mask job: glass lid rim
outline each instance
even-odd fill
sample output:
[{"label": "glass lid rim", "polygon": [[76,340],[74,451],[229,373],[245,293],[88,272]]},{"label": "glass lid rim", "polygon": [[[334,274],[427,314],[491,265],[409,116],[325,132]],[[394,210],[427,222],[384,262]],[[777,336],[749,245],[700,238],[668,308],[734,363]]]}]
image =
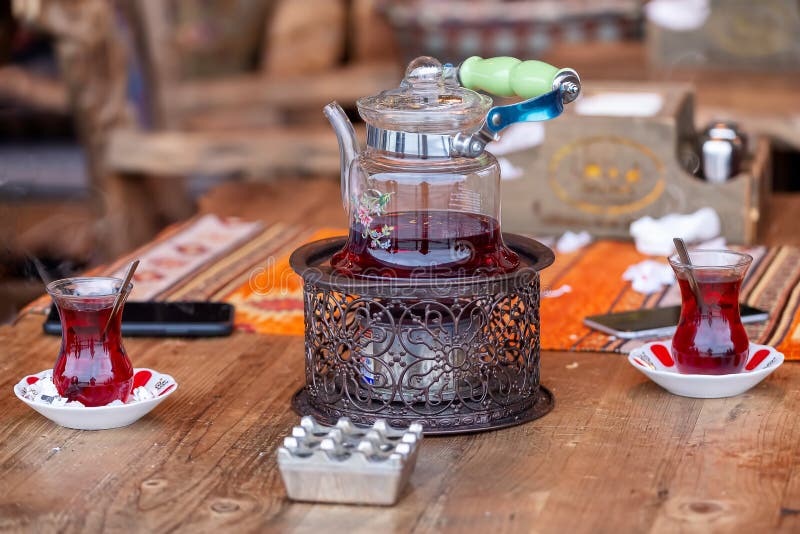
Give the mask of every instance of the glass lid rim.
[{"label": "glass lid rim", "polygon": [[[364,96],[356,100],[356,106],[360,114],[364,110],[382,114],[389,113],[413,115],[423,113],[449,115],[459,111],[469,111],[473,110],[476,117],[479,115],[484,116],[494,104],[493,98],[488,95],[462,88],[462,93],[467,92],[477,97],[475,102],[467,104],[463,99],[459,104],[437,109],[432,109],[423,107],[417,108],[401,108],[385,106],[381,106],[381,98],[390,94],[394,89],[381,92],[375,95]],[[479,113],[479,111],[485,107],[485,111]],[[395,93],[399,96],[403,93]],[[440,96],[447,93],[439,93]]]}]

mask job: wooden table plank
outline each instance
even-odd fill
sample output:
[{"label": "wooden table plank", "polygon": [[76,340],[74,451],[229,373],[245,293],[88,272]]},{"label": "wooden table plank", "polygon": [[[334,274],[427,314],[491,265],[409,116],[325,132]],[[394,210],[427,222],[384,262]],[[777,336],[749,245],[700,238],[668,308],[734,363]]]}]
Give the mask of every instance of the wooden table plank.
[{"label": "wooden table plank", "polygon": [[[87,433],[57,427],[14,398],[11,388],[20,377],[51,366],[60,340],[41,334],[41,318],[30,316],[0,330],[0,389],[7,407],[0,420],[0,529],[68,532],[106,530],[163,531],[208,531],[224,528],[244,531],[551,532],[692,532],[721,530],[762,531],[778,527],[787,532],[800,530],[800,455],[796,454],[800,430],[800,366],[789,362],[749,393],[732,399],[696,400],[672,396],[650,382],[617,354],[543,353],[542,381],[556,396],[556,410],[531,424],[484,434],[425,439],[409,491],[396,507],[382,508],[289,503],[276,468],[275,449],[298,419],[288,406],[292,394],[303,382],[303,341],[301,337],[263,336],[238,332],[228,338],[192,340],[131,338],[124,341],[135,365],[170,372],[181,384],[175,394],[142,420],[127,428]],[[332,181],[224,185],[202,200],[203,211],[313,226],[342,226],[346,218],[338,203],[338,185]],[[794,240],[794,218],[800,199],[786,196],[773,199],[767,238],[773,244]]]},{"label": "wooden table plank", "polygon": [[789,363],[749,394],[732,399],[700,401],[671,396],[645,379],[617,355],[546,353],[543,358],[543,381],[557,396],[556,410],[538,422],[491,433],[425,440],[409,492],[395,508],[384,509],[288,503],[277,473],[274,449],[298,418],[288,408],[290,396],[303,380],[302,338],[237,333],[227,339],[177,340],[128,339],[126,345],[136,364],[172,372],[180,383],[179,391],[147,417],[129,428],[97,432],[82,432],[55,427],[11,396],[10,389],[18,377],[48,366],[59,340],[40,335],[39,318],[27,317],[15,327],[0,328],[4,348],[2,389],[9,406],[0,422],[2,479],[0,526],[73,531],[124,528],[135,525],[137,530],[194,530],[225,526],[240,529],[308,529],[427,531],[559,531],[700,530],[710,526],[767,527],[796,525],[797,516],[780,511],[800,508],[796,479],[800,462],[795,451],[800,431],[797,413],[799,368]]},{"label": "wooden table plank", "polygon": [[[669,505],[660,512],[655,526],[668,530],[686,529],[704,531],[714,528],[732,528],[745,523],[754,531],[764,532],[778,525],[781,518],[780,507],[766,504],[779,502],[784,492],[790,469],[796,459],[796,449],[789,443],[797,443],[798,419],[791,410],[786,410],[797,397],[798,384],[790,382],[788,373],[778,373],[774,378],[756,389],[734,398],[702,401],[702,412],[685,445],[686,452],[672,485],[673,489]],[[774,402],[781,396],[782,402]]]}]

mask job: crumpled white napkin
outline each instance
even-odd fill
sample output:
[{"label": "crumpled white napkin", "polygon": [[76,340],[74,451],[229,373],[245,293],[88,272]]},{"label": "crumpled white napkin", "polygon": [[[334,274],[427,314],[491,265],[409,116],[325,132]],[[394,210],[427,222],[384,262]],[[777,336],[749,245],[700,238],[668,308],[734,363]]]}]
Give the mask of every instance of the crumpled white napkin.
[{"label": "crumpled white napkin", "polygon": [[586,231],[582,231],[578,233],[567,231],[556,241],[556,250],[560,253],[568,253],[573,252],[589,244],[592,240],[591,234]]},{"label": "crumpled white napkin", "polygon": [[688,243],[708,240],[719,235],[721,227],[720,219],[714,208],[704,207],[691,214],[684,215],[678,214],[670,214],[656,220],[647,215],[630,224],[630,232],[634,239],[637,250],[644,254],[660,256],[668,256],[674,253],[673,237],[681,237]]},{"label": "crumpled white napkin", "polygon": [[500,168],[501,180],[511,180],[516,179],[524,175],[524,170],[521,168],[516,166],[508,159],[504,157],[496,157]]},{"label": "crumpled white napkin", "polygon": [[499,156],[521,151],[537,146],[543,142],[545,133],[543,124],[536,122],[519,122],[511,125],[505,129],[499,139],[491,142],[486,146],[486,150],[490,152],[495,156]]},{"label": "crumpled white napkin", "polygon": [[569,284],[564,284],[555,289],[543,289],[541,293],[542,298],[557,298],[569,293],[572,292],[572,288]]},{"label": "crumpled white napkin", "polygon": [[687,31],[699,29],[705,22],[711,12],[709,0],[652,0],[643,7],[647,18],[650,22],[673,31]]},{"label": "crumpled white napkin", "polygon": [[623,280],[630,281],[634,291],[645,294],[650,294],[655,293],[661,290],[662,286],[671,285],[675,282],[674,272],[670,266],[660,262],[652,260],[645,260],[628,267],[622,276]]}]

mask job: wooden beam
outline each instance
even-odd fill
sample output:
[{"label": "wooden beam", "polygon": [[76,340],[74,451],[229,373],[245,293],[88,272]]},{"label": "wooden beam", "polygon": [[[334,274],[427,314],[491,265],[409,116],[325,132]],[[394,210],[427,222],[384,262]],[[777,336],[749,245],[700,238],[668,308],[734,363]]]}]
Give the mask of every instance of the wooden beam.
[{"label": "wooden beam", "polygon": [[148,104],[150,113],[155,127],[164,128],[175,126],[169,110],[165,103],[167,89],[178,80],[178,67],[179,61],[175,52],[174,33],[170,25],[170,12],[168,3],[157,0],[139,0],[134,2],[124,2],[120,4],[126,15],[133,29],[132,33],[136,47],[140,53],[142,67],[145,73],[145,83],[147,84],[150,98]]},{"label": "wooden beam", "polygon": [[133,128],[133,115],[127,101],[127,53],[118,35],[116,16],[112,3],[102,0],[15,0],[15,13],[22,19],[50,33],[55,39],[57,56],[72,112],[75,116],[81,141],[86,150],[95,214],[101,222],[99,237],[106,257],[113,257],[148,239],[165,220],[157,211],[158,204],[151,197],[168,196],[173,206],[184,205],[175,211],[185,214],[191,207],[189,196],[171,184],[164,190],[138,176],[125,176],[107,163],[108,141],[115,130]]},{"label": "wooden beam", "polygon": [[69,112],[67,92],[65,85],[57,80],[41,76],[12,65],[0,66],[0,98],[6,99],[40,109],[65,114]]},{"label": "wooden beam", "polygon": [[316,107],[320,109],[330,101],[337,100],[343,105],[353,105],[358,98],[376,93],[398,85],[403,74],[397,66],[389,63],[371,63],[354,65],[313,75],[279,77],[244,76],[215,81],[181,83],[171,94],[169,100],[171,108],[184,114],[202,113],[210,109],[251,107],[254,113],[260,108],[278,108],[291,111]]},{"label": "wooden beam", "polygon": [[350,44],[349,56],[355,61],[398,61],[400,56],[393,31],[386,18],[380,11],[379,0],[353,0],[350,14],[352,38]]},{"label": "wooden beam", "polygon": [[330,69],[341,63],[344,57],[347,11],[344,0],[280,0],[276,3],[274,14],[265,33],[262,67],[263,73],[270,76],[278,76],[308,74]]},{"label": "wooden beam", "polygon": [[279,172],[294,174],[337,174],[339,167],[339,154],[338,145],[333,131],[327,128],[313,129],[309,128],[297,129],[277,128],[269,131],[211,132],[168,132],[148,133],[135,130],[118,130],[110,133],[107,162],[110,168],[118,172],[151,174],[173,176],[187,176],[195,173],[212,174],[241,174],[250,178],[261,178],[270,177]]}]

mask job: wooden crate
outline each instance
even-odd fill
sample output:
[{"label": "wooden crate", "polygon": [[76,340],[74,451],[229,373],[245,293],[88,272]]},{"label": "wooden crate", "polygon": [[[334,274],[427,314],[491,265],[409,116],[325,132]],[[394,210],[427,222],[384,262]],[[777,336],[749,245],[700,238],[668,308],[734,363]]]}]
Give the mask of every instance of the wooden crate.
[{"label": "wooden crate", "polygon": [[648,21],[646,29],[646,38],[649,60],[652,66],[670,69],[689,67],[707,69],[800,70],[800,4],[795,0],[711,0],[709,16],[699,28],[686,31],[673,31]]},{"label": "wooden crate", "polygon": [[694,135],[692,90],[687,84],[606,83],[585,85],[584,97],[613,92],[659,94],[663,100],[660,110],[649,117],[579,115],[573,105],[559,118],[546,124],[544,142],[538,147],[503,155],[516,167],[523,171],[521,178],[502,181],[503,228],[507,231],[538,235],[554,234],[569,230],[587,230],[598,236],[628,238],[630,222],[646,215],[658,217],[671,213],[689,213],[705,206],[712,206],[721,217],[723,235],[733,243],[752,243],[756,238],[763,203],[769,190],[769,148],[766,140],[761,140],[742,165],[743,171],[723,184],[713,184],[689,174],[680,163],[678,156],[680,148],[692,142]]}]

